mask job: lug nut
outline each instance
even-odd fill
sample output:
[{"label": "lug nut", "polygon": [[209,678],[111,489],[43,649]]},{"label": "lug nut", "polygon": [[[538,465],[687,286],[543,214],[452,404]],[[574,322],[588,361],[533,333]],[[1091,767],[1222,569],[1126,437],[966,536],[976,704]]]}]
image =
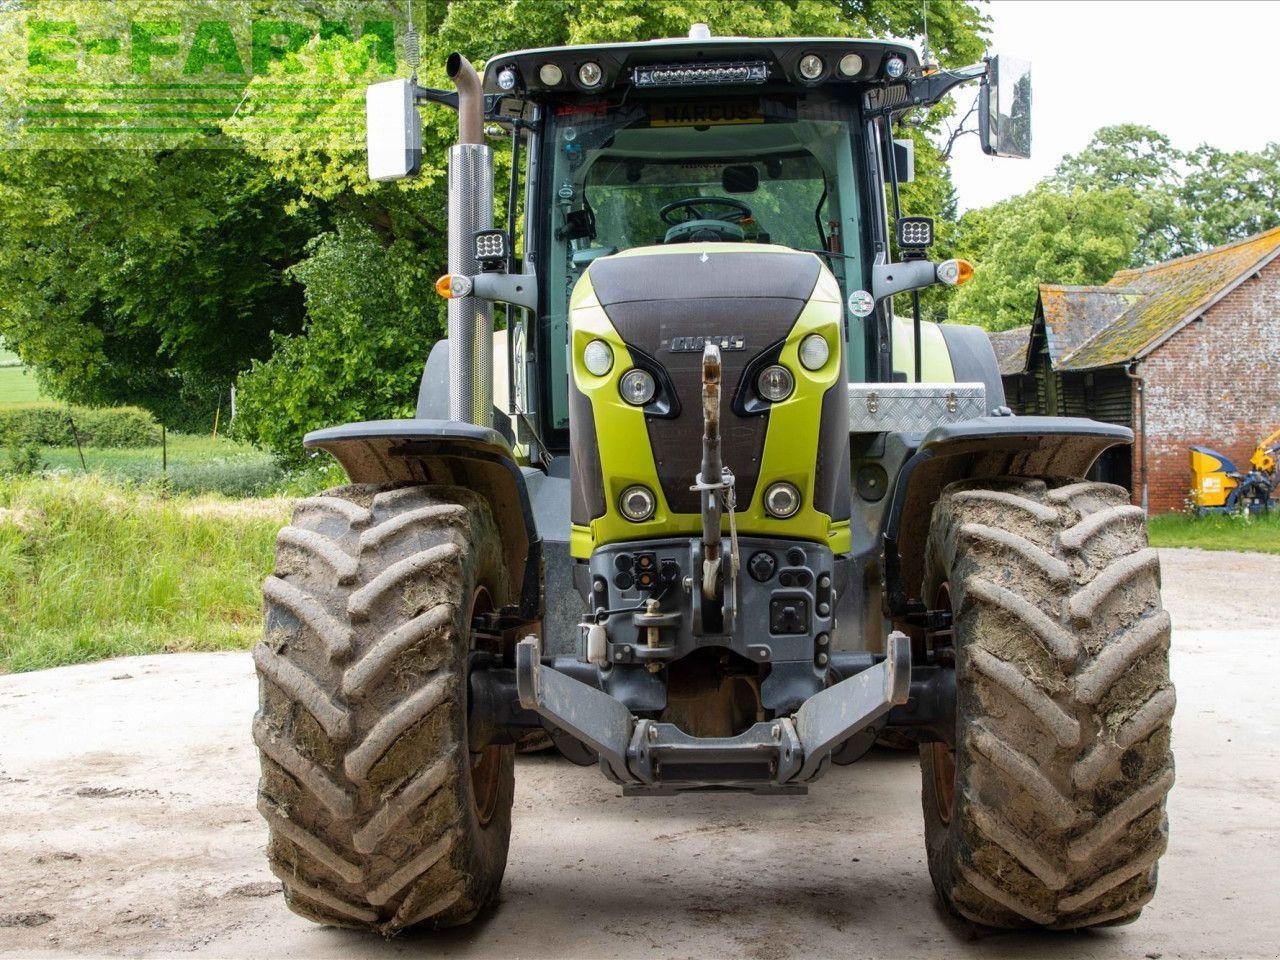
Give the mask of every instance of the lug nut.
[{"label": "lug nut", "polygon": [[827,602],[823,602],[818,605],[818,610],[819,614],[825,617],[830,613],[830,606]]},{"label": "lug nut", "polygon": [[828,655],[824,652],[820,652],[817,657],[817,662],[819,666],[826,666],[829,661]]},{"label": "lug nut", "polygon": [[825,589],[829,588],[831,584],[831,580],[830,576],[826,574],[822,574],[818,580],[819,587]]}]

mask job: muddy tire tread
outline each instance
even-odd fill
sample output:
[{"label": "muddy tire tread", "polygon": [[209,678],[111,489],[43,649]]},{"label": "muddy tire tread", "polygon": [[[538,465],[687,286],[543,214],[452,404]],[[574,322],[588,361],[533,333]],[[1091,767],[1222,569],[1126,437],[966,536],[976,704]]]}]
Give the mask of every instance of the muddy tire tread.
[{"label": "muddy tire tread", "polygon": [[976,924],[1008,928],[1031,926],[1065,929],[1126,922],[1136,917],[1155,890],[1158,860],[1169,843],[1164,801],[1175,780],[1169,730],[1176,699],[1168,672],[1169,615],[1160,606],[1158,555],[1148,547],[1141,516],[1121,488],[1097,482],[1036,478],[965,481],[945,489],[935,509],[926,555],[925,598],[946,581],[954,610],[959,699],[954,806],[949,826],[938,813],[931,750],[922,748],[926,829],[934,885],[945,904]]},{"label": "muddy tire tread", "polygon": [[293,911],[323,924],[354,927],[391,935],[410,925],[448,926],[469,921],[495,897],[505,864],[510,828],[513,749],[503,748],[497,811],[487,826],[476,819],[465,730],[465,688],[471,593],[483,585],[497,606],[506,601],[499,536],[486,504],[470,490],[449,487],[356,485],[302,500],[278,539],[275,569],[264,585],[267,613],[264,641],[253,651],[260,682],[259,709],[252,728],[262,767],[258,806],[269,828],[268,859]]}]

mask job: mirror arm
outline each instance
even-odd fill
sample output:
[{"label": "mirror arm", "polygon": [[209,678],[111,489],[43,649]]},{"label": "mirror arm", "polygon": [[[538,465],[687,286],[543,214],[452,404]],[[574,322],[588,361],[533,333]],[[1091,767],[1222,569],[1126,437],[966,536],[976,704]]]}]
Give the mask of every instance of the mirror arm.
[{"label": "mirror arm", "polygon": [[414,90],[415,100],[418,104],[435,103],[448,107],[456,111],[459,106],[459,98],[457,92],[419,86],[415,85]]},{"label": "mirror arm", "polygon": [[532,272],[518,274],[496,273],[482,273],[470,278],[472,285],[472,294],[480,299],[508,304],[534,312],[537,308],[538,295],[536,274]]},{"label": "mirror arm", "polygon": [[873,265],[871,292],[875,300],[879,301],[895,294],[923,288],[938,282],[936,262],[925,260],[913,260],[894,263],[877,263]]},{"label": "mirror arm", "polygon": [[911,79],[898,86],[905,87],[904,96],[887,96],[885,92],[893,87],[868,90],[864,98],[864,113],[869,116],[898,114],[917,107],[931,105],[937,102],[951,90],[961,84],[986,78],[989,70],[988,60],[953,70],[941,70]]}]

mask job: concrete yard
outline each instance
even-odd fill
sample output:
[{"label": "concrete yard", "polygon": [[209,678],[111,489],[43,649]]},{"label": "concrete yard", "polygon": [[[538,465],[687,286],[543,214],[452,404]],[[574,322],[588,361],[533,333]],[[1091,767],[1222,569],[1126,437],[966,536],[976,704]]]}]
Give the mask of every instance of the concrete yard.
[{"label": "concrete yard", "polygon": [[1162,863],[1159,893],[1137,923],[1087,934],[981,934],[949,919],[937,908],[924,862],[918,769],[914,755],[884,752],[830,775],[801,799],[708,794],[666,799],[626,799],[596,772],[545,756],[519,759],[514,834],[501,903],[469,929],[386,940],[313,926],[288,912],[264,861],[265,828],[253,808],[258,763],[248,735],[257,692],[248,653],[145,657],[0,678],[0,956],[434,957],[1014,957],[1275,957],[1280,947],[1280,711],[1276,705],[1280,556],[1163,551],[1166,603],[1174,617],[1173,668],[1179,696],[1174,745],[1179,777],[1170,799],[1172,846]]}]

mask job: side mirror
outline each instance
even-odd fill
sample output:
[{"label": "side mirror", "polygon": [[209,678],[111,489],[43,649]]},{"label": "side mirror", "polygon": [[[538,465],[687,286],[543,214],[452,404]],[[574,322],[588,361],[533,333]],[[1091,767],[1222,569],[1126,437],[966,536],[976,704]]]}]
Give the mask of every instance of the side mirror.
[{"label": "side mirror", "polygon": [[370,178],[375,181],[392,181],[414,176],[419,172],[422,160],[422,125],[415,98],[415,84],[410,80],[399,79],[371,85],[367,88],[366,103],[368,166]]},{"label": "side mirror", "polygon": [[905,139],[893,139],[892,144],[894,161],[896,165],[898,182],[902,184],[914,182],[915,176],[915,165],[914,140],[907,138]]},{"label": "side mirror", "polygon": [[987,155],[1016,158],[1029,158],[1031,150],[1031,77],[1030,64],[1024,61],[998,56],[988,61],[988,70],[979,93],[979,130],[982,149]]}]

